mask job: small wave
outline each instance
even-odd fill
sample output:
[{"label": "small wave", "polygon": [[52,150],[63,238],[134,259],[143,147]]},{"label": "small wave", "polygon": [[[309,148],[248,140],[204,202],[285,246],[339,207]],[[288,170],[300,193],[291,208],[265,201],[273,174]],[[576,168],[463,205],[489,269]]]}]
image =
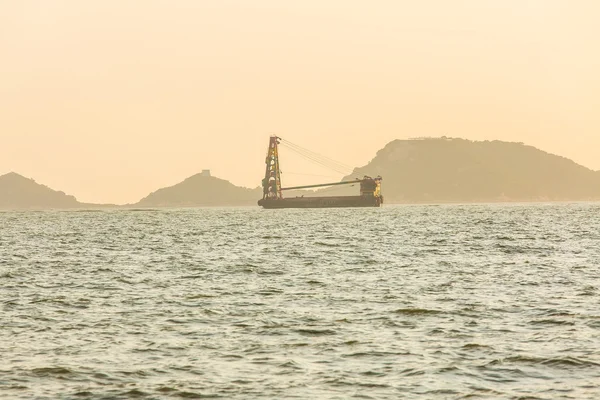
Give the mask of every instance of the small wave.
[{"label": "small wave", "polygon": [[434,315],[444,313],[441,311],[428,309],[414,308],[406,308],[402,309],[398,309],[394,311],[395,314],[408,315]]},{"label": "small wave", "polygon": [[359,374],[365,376],[369,376],[382,377],[387,375],[387,374],[383,372],[371,371],[364,371],[366,372],[362,372]]},{"label": "small wave", "polygon": [[446,333],[446,331],[444,329],[440,328],[435,328],[427,332],[427,335],[430,336],[441,335],[445,335]]},{"label": "small wave", "polygon": [[204,394],[188,391],[180,391],[174,394],[176,395],[176,396],[181,398],[194,399],[200,399],[215,398],[219,398],[223,397],[217,394]]},{"label": "small wave", "polygon": [[554,309],[545,309],[541,314],[541,315],[555,317],[574,317],[577,315],[570,312]]},{"label": "small wave", "polygon": [[309,343],[291,343],[289,344],[285,344],[282,346],[290,348],[302,347],[306,347],[312,345]]},{"label": "small wave", "polygon": [[191,295],[186,297],[186,299],[195,299],[206,298],[210,298],[217,297],[216,295],[208,294],[194,294],[196,295]]},{"label": "small wave", "polygon": [[257,292],[256,293],[262,296],[270,296],[279,294],[283,293],[283,290],[279,289],[264,289],[266,290],[261,290]]},{"label": "small wave", "polygon": [[580,293],[578,293],[578,296],[593,296],[598,294],[598,290],[596,287],[589,285],[591,286],[586,286],[583,288],[582,289]]},{"label": "small wave", "polygon": [[432,390],[421,393],[424,395],[445,395],[443,396],[452,395],[457,395],[461,393],[457,391],[450,389],[434,389],[436,390]]},{"label": "small wave", "polygon": [[342,378],[334,378],[332,379],[328,379],[324,381],[323,382],[323,383],[337,387],[353,386],[356,384],[352,382],[349,382],[346,380]]},{"label": "small wave", "polygon": [[584,360],[574,357],[539,358],[523,356],[515,356],[513,357],[509,357],[502,359],[497,359],[490,362],[486,365],[518,364],[529,364],[534,365],[538,364],[561,368],[579,367],[578,368],[600,367],[600,363]]},{"label": "small wave", "polygon": [[133,389],[123,393],[120,394],[126,398],[136,398],[149,396],[151,394],[142,391],[138,389]]},{"label": "small wave", "polygon": [[425,375],[425,371],[414,368],[409,368],[399,372],[401,373],[399,374],[406,376],[412,376]]},{"label": "small wave", "polygon": [[575,322],[571,321],[567,321],[555,319],[542,319],[538,320],[534,320],[530,321],[530,324],[535,325],[562,325],[571,326],[575,325]]},{"label": "small wave", "polygon": [[369,352],[358,352],[344,355],[341,357],[352,358],[373,357],[385,357],[392,356],[409,355],[410,353],[387,352],[384,351],[373,351]]},{"label": "small wave", "polygon": [[41,376],[64,375],[69,375],[74,373],[70,369],[63,367],[43,367],[41,368],[36,368],[31,370],[31,371],[34,375]]},{"label": "small wave", "polygon": [[278,270],[263,270],[257,271],[258,276],[259,275],[284,275],[285,273],[284,271]]},{"label": "small wave", "polygon": [[596,320],[593,320],[588,322],[587,321],[586,325],[592,328],[600,329],[600,321]]},{"label": "small wave", "polygon": [[486,348],[490,348],[490,346],[478,344],[476,343],[470,343],[462,346],[463,349],[475,349]]},{"label": "small wave", "polygon": [[523,247],[518,246],[514,246],[501,244],[497,244],[496,247],[500,249],[503,253],[510,254],[523,254],[528,252],[528,249]]},{"label": "small wave", "polygon": [[155,390],[162,393],[166,393],[177,392],[178,390],[174,388],[166,386],[162,386]]},{"label": "small wave", "polygon": [[358,386],[368,388],[387,388],[391,386],[387,384],[371,383],[365,383],[359,382],[355,384]]},{"label": "small wave", "polygon": [[279,367],[284,368],[290,368],[300,370],[303,368],[300,365],[292,360],[291,360],[289,361],[288,361],[279,365]]},{"label": "small wave", "polygon": [[600,363],[592,362],[593,361],[584,360],[574,357],[565,357],[563,358],[554,358],[541,361],[540,364],[552,366],[557,367],[576,367],[580,368],[595,367],[600,367]]},{"label": "small wave", "polygon": [[87,391],[81,391],[74,393],[73,396],[78,397],[86,397],[88,398],[93,396],[94,395],[93,392]]},{"label": "small wave", "polygon": [[0,387],[0,389],[8,389],[21,390],[25,390],[29,389],[29,387],[19,384],[14,384],[10,385],[7,385]]},{"label": "small wave", "polygon": [[327,247],[340,247],[340,244],[335,244],[323,242],[322,242],[319,241],[314,243],[315,245]]},{"label": "small wave", "polygon": [[327,329],[316,329],[302,328],[304,329],[299,329],[293,330],[296,332],[302,335],[307,336],[322,336],[333,335],[337,334],[337,332],[333,330]]}]

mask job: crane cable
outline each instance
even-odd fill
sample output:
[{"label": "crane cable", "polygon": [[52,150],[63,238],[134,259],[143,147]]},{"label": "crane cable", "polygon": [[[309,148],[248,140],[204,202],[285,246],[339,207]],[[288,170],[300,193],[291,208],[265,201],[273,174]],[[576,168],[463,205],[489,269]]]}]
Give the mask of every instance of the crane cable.
[{"label": "crane cable", "polygon": [[326,156],[321,155],[315,152],[308,149],[302,147],[289,141],[284,139],[280,139],[283,144],[291,148],[294,148],[299,151],[321,160],[324,162],[332,164],[342,168],[351,170],[354,168],[338,161],[332,159]]},{"label": "crane cable", "polygon": [[343,174],[343,175],[348,173],[347,170],[341,168],[335,165],[329,163],[323,162],[323,161],[319,159],[298,151],[292,148],[286,147],[288,149],[294,152],[308,160],[323,167],[338,173]]},{"label": "crane cable", "polygon": [[303,176],[322,177],[334,179],[337,179],[338,177],[339,176],[329,175],[313,174],[305,173],[293,172],[285,171],[285,174],[288,175],[298,175]]},{"label": "crane cable", "polygon": [[340,162],[334,160],[328,157],[324,156],[302,147],[287,140],[280,138],[280,143],[286,148],[294,152],[308,160],[320,165],[321,166],[334,171],[341,174],[346,175],[350,174],[353,170],[353,168],[347,165]]}]

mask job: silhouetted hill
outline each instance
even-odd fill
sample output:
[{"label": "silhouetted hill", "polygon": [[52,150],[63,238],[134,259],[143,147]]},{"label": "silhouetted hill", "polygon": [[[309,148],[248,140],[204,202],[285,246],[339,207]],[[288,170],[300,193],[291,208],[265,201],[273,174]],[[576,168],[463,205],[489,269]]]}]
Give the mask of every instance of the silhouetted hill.
[{"label": "silhouetted hill", "polygon": [[[395,140],[376,153],[375,158],[365,166],[358,168],[344,180],[359,178],[366,175],[383,177],[382,190],[386,203],[433,202],[551,201],[600,200],[600,171],[593,171],[563,157],[553,155],[523,144],[498,141],[475,142],[462,139],[435,139]],[[225,180],[219,179],[202,173],[193,176],[173,186],[157,190],[130,207],[245,206],[255,206],[262,193],[261,188],[251,189],[236,186]],[[74,197],[39,184],[16,173],[0,176],[0,209],[35,209],[100,208],[117,206],[79,203]],[[302,196],[355,195],[359,194],[359,184],[347,186],[339,186],[313,191],[300,191],[286,192],[286,197]]]},{"label": "silhouetted hill", "polygon": [[79,208],[83,206],[74,196],[66,195],[64,192],[52,190],[46,186],[36,183],[33,179],[26,178],[16,173],[11,172],[7,174],[0,176],[0,209],[36,209],[59,208]]},{"label": "silhouetted hill", "polygon": [[458,202],[501,201],[541,201],[600,200],[600,172],[591,170],[563,157],[557,156],[523,144],[498,141],[485,141],[477,142],[461,139],[440,138],[436,139],[394,140],[379,151],[374,159],[365,166],[357,169],[347,179],[369,175],[383,177],[382,191],[386,202]]},{"label": "silhouetted hill", "polygon": [[133,206],[146,207],[163,207],[212,206],[231,206],[256,205],[258,200],[262,197],[262,189],[249,189],[236,186],[225,180],[201,174],[197,174],[173,186],[157,190],[138,202]]}]

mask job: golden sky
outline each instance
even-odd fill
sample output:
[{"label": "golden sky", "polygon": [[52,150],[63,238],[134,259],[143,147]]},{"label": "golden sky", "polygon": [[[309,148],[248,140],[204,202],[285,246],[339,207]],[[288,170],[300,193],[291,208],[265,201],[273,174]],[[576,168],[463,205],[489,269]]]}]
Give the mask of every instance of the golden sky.
[{"label": "golden sky", "polygon": [[[88,202],[132,203],[158,188],[171,185],[206,168],[217,176],[251,188],[260,185],[268,137],[273,133],[349,165],[362,166],[392,139],[422,136],[442,136],[520,141],[569,158],[592,169],[600,169],[600,1],[592,0],[289,0],[70,0],[0,0],[0,175],[12,170]],[[313,167],[283,150],[284,185],[328,181],[342,176]],[[285,171],[328,175],[333,178],[285,175]]]}]

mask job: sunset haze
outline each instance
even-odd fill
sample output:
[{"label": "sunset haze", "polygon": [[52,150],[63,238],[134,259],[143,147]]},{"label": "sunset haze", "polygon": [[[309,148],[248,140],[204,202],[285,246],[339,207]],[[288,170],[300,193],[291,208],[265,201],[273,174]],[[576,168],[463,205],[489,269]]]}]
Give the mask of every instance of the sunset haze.
[{"label": "sunset haze", "polygon": [[[275,134],[356,168],[372,159],[376,152],[394,139],[427,136],[522,142],[565,157],[594,170],[600,170],[600,2],[536,0],[380,1],[182,1],[15,1],[0,3],[0,174],[14,171],[77,197],[81,202],[134,203],[160,187],[172,185],[205,169],[237,185],[255,188],[261,184],[268,136]],[[285,184],[295,185],[340,179],[342,175],[310,166],[293,154],[281,153]]]}]

